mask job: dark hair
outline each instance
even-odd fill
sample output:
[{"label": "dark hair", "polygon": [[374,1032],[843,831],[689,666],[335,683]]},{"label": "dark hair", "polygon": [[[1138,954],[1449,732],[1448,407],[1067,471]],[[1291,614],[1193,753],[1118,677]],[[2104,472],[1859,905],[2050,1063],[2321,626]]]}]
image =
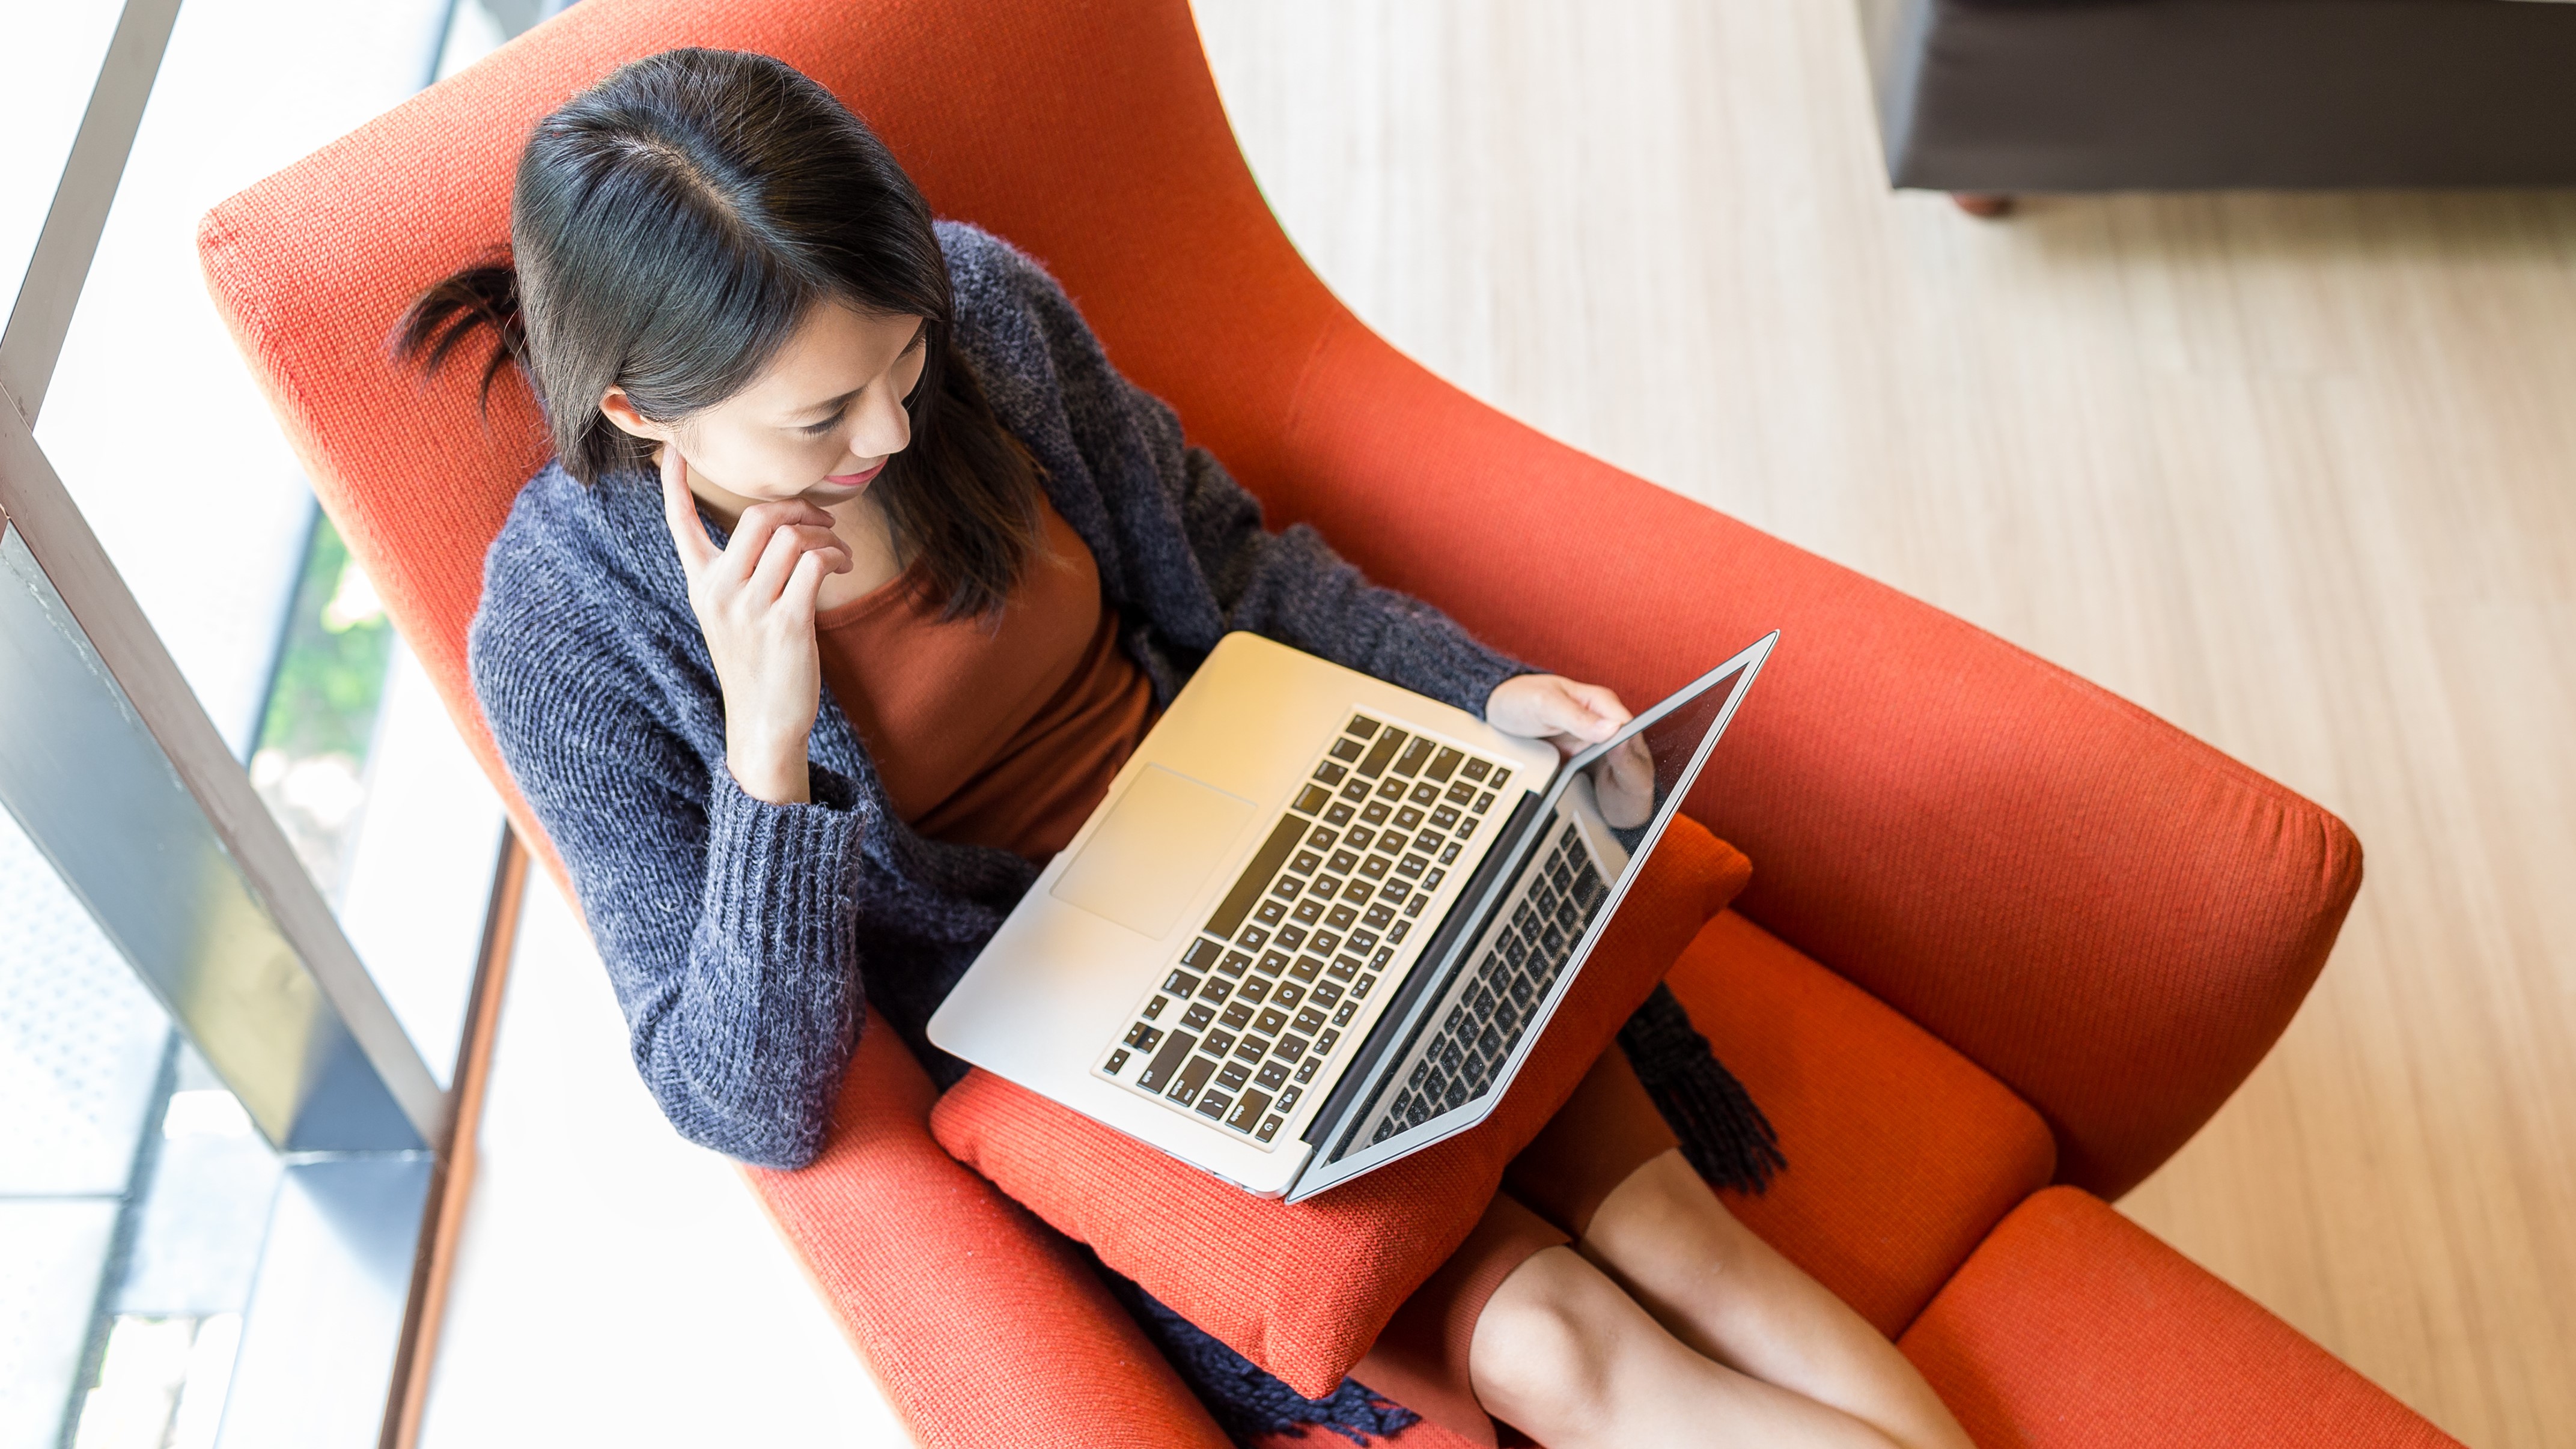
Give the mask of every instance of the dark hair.
[{"label": "dark hair", "polygon": [[876,487],[898,544],[915,555],[947,617],[992,613],[1004,603],[1038,540],[1038,465],[1000,423],[953,341],[953,291],[927,203],[877,136],[822,86],[773,57],[683,48],[629,63],[537,124],[518,165],[512,201],[511,258],[472,265],[427,288],[412,302],[394,341],[400,355],[434,374],[471,335],[488,328],[498,340],[480,378],[483,398],[507,366],[519,365],[545,409],[560,464],[583,484],[650,464],[650,443],[618,429],[598,408],[608,387],[623,388],[641,415],[672,424],[732,397],[756,378],[816,304],[832,299],[868,312],[926,318],[923,375],[907,403],[913,440],[890,460]]}]

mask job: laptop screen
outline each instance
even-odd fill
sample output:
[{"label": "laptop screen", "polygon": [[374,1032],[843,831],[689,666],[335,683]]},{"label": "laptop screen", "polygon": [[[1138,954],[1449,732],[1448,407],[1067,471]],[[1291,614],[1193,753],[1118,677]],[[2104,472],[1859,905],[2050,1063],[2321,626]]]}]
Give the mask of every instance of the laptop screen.
[{"label": "laptop screen", "polygon": [[[1568,760],[1537,801],[1525,801],[1506,827],[1507,841],[1441,932],[1459,948],[1445,961],[1427,950],[1422,972],[1406,984],[1404,1008],[1390,1013],[1336,1095],[1352,1107],[1320,1114],[1306,1138],[1326,1151],[1290,1196],[1294,1199],[1482,1119],[1527,1048],[1691,785],[1773,641],[1766,639],[1649,708],[1607,741]],[[1477,1015],[1490,1013],[1499,1032],[1477,1031]]]}]

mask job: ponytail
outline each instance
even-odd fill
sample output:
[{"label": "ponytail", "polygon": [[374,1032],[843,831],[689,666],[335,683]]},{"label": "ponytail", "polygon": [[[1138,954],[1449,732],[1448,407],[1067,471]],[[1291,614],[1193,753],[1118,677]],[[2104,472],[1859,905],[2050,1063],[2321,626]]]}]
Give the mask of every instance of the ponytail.
[{"label": "ponytail", "polygon": [[508,260],[496,257],[461,269],[422,291],[407,309],[394,337],[396,356],[432,376],[478,331],[488,328],[494,336],[494,348],[481,372],[477,406],[488,412],[490,390],[504,370],[515,364],[525,372],[529,360],[516,271]]}]

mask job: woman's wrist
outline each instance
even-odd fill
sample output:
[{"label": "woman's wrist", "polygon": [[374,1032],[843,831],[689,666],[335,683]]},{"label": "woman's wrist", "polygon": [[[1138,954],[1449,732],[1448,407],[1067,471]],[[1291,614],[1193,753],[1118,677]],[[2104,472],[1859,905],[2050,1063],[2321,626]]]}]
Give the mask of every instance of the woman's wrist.
[{"label": "woman's wrist", "polygon": [[738,746],[728,741],[727,764],[738,786],[751,797],[777,806],[810,803],[811,787],[803,740],[791,751],[775,744]]}]

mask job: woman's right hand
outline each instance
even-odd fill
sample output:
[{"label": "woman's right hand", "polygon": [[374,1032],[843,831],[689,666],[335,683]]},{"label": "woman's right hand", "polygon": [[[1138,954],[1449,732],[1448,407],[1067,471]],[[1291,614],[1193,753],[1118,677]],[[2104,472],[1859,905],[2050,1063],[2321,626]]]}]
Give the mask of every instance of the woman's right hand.
[{"label": "woman's right hand", "polygon": [[660,448],[666,518],[687,582],[689,600],[709,648],[723,693],[728,767],[745,793],[776,805],[810,800],[807,757],[810,734],[819,706],[820,678],[815,628],[816,599],[824,577],[852,568],[851,550],[835,535],[830,514],[802,500],[758,504],[742,512],[724,549],[716,549],[699,517],[687,480],[687,465],[674,445]]}]

